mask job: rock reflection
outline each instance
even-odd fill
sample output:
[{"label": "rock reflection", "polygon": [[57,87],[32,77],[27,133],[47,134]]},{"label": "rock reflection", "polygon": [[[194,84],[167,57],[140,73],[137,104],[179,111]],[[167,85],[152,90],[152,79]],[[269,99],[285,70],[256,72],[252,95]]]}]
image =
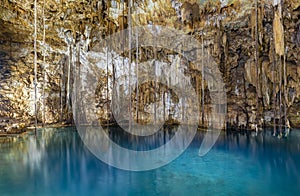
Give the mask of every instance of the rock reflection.
[{"label": "rock reflection", "polygon": [[[268,195],[273,192],[269,190],[277,189],[279,195],[299,192],[300,178],[300,134],[293,130],[288,138],[280,140],[272,136],[272,131],[266,131],[256,136],[250,134],[232,133],[222,133],[213,149],[205,157],[199,157],[197,153],[200,145],[206,134],[205,132],[198,132],[192,144],[180,158],[165,167],[146,172],[128,172],[111,167],[100,161],[87,150],[75,129],[47,129],[39,131],[36,137],[32,135],[6,142],[0,142],[0,195],[112,195],[121,195],[125,193],[149,193],[147,195],[154,195],[158,193],[165,195],[175,194],[183,190],[192,193],[199,192],[205,194],[209,189],[231,194],[235,187],[242,193],[246,191],[239,188],[257,186],[253,189],[249,189],[253,194]],[[115,128],[109,128],[105,133],[117,143],[133,149],[154,148],[162,145],[175,135],[178,130],[162,133],[148,140],[143,145],[143,138],[125,137]],[[120,159],[120,161],[127,161],[129,154],[113,154],[108,143],[89,132],[85,136],[95,142],[96,146],[100,145],[103,152],[109,154],[111,159]],[[188,139],[184,137],[175,141],[176,147],[180,148]],[[137,141],[141,142],[141,146],[131,145]],[[92,131],[92,127],[86,130]],[[257,190],[265,192],[255,192]]]},{"label": "rock reflection", "polygon": [[299,166],[300,160],[300,134],[296,131],[291,132],[288,138],[279,140],[277,137],[272,137],[272,130],[265,130],[264,132],[260,133],[256,136],[249,133],[233,133],[221,134],[216,145],[216,149],[223,149],[229,153],[237,153],[241,154],[254,161],[257,167],[259,167],[265,170],[268,170],[266,178],[271,180],[274,176],[274,173],[278,174],[279,173],[286,174],[295,181],[299,186],[300,182],[300,170]]},{"label": "rock reflection", "polygon": [[196,126],[181,125],[170,128],[161,129],[151,136],[138,136],[130,134],[119,127],[110,128],[105,130],[101,127],[93,126],[82,126],[78,127],[82,139],[92,153],[101,160],[108,164],[121,169],[133,171],[138,171],[154,169],[167,164],[179,156],[189,145],[193,139],[196,133]]}]

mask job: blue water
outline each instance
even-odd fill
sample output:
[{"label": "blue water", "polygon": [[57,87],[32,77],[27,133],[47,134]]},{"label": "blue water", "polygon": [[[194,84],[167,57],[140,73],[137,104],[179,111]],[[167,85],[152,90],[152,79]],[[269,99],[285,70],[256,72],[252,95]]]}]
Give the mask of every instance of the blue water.
[{"label": "blue water", "polygon": [[222,133],[213,149],[204,157],[198,157],[199,147],[204,135],[199,132],[190,146],[180,157],[168,165],[155,170],[144,172],[132,172],[120,170],[109,166],[98,160],[84,145],[74,128],[51,129],[39,130],[36,136],[30,134],[21,138],[16,138],[9,142],[0,139],[0,195],[141,195],[145,196],[152,195],[283,195],[299,195],[300,191],[300,131],[292,131],[288,138],[279,140],[266,131],[257,136],[244,134],[228,134]]}]

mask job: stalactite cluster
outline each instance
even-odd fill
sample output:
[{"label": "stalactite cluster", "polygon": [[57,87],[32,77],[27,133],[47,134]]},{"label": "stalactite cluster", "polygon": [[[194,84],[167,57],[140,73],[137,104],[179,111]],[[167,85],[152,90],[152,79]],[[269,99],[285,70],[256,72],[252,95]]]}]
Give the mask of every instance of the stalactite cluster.
[{"label": "stalactite cluster", "polygon": [[[75,116],[72,95],[76,91],[96,98],[97,120],[106,123],[114,122],[111,107],[114,82],[121,72],[129,72],[129,77],[123,79],[131,83],[131,76],[144,77],[138,70],[143,68],[143,62],[156,59],[151,67],[156,67],[161,62],[172,64],[179,58],[181,63],[185,61],[180,54],[167,50],[142,47],[127,51],[128,44],[133,39],[137,45],[142,38],[132,37],[131,31],[118,41],[123,43],[124,51],[118,56],[114,51],[114,43],[109,43],[105,51],[98,47],[105,38],[130,27],[153,24],[171,27],[194,37],[201,43],[203,47],[218,65],[225,84],[227,96],[227,114],[226,119],[228,127],[253,129],[265,126],[285,126],[300,127],[300,68],[299,64],[300,28],[299,18],[300,12],[300,4],[298,0],[284,1],[258,0],[254,1],[238,0],[227,1],[145,0],[120,0],[104,1],[94,0],[84,1],[58,0],[37,0],[35,5],[33,1],[3,0],[0,6],[0,131],[10,132],[34,124],[36,115],[36,124],[70,123],[79,116]],[[136,83],[136,87],[129,93],[132,100],[128,102],[131,119],[148,122],[150,119],[146,105],[161,97],[165,109],[176,102],[170,90],[157,83],[149,83],[144,85]],[[195,70],[190,62],[178,64],[178,69],[184,70],[185,75],[191,78],[191,83],[199,98],[195,101],[199,104],[200,125],[207,125],[211,99],[208,85],[202,76],[203,70]],[[99,71],[96,92],[91,92],[87,89],[81,89],[77,81],[89,75],[89,64],[97,64]],[[138,64],[137,70],[130,72],[132,63]],[[164,109],[163,116],[167,118],[171,113]],[[76,100],[85,101],[76,96]],[[155,98],[149,96],[154,93]],[[167,100],[173,103],[168,105]]]}]

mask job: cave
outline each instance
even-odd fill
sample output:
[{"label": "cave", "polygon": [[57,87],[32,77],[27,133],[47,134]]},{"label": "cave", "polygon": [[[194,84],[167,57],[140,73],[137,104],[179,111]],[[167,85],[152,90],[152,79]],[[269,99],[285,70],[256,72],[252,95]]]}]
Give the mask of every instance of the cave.
[{"label": "cave", "polygon": [[[290,130],[300,131],[300,21],[300,4],[299,0],[162,0],[1,0],[0,13],[0,146],[12,142],[11,138],[28,137],[32,134],[39,135],[41,130],[53,130],[43,132],[43,137],[47,137],[54,146],[59,145],[51,136],[61,129],[76,130],[84,144],[93,144],[88,149],[104,162],[115,167],[121,162],[137,161],[131,164],[123,164],[120,169],[134,171],[150,170],[156,167],[167,164],[167,160],[141,159],[137,156],[120,150],[119,154],[124,154],[124,159],[102,157],[115,145],[103,139],[109,136],[115,143],[122,142],[122,147],[141,151],[146,149],[150,152],[169,144],[176,146],[183,152],[186,144],[190,144],[196,134],[201,138],[200,156],[207,154],[217,141],[217,149],[244,149],[250,156],[251,141],[259,149],[266,144],[277,146],[271,138],[289,139]],[[65,142],[72,155],[77,147],[71,148],[78,135]],[[42,144],[33,144],[29,138],[28,148],[40,149]],[[293,151],[295,147],[293,143],[286,146],[288,152]],[[174,195],[173,191],[161,191],[161,195]],[[120,192],[107,192],[106,195],[121,194]],[[78,146],[81,155],[87,153]],[[101,150],[95,149],[96,143],[101,146]],[[263,157],[263,152],[258,151],[256,155]],[[275,157],[274,164],[282,164]],[[153,153],[152,158],[159,155]],[[149,195],[156,194],[150,191]]]}]

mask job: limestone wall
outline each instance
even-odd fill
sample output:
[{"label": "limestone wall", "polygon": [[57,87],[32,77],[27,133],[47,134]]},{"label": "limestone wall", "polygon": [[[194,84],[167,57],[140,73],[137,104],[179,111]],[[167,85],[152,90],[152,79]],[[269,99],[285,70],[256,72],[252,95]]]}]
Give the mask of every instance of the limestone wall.
[{"label": "limestone wall", "polygon": [[[203,43],[218,66],[226,85],[227,101],[227,113],[226,120],[229,125],[253,127],[255,123],[272,125],[275,111],[275,119],[284,121],[284,104],[287,108],[287,117],[293,127],[300,127],[300,74],[299,55],[300,37],[299,8],[300,4],[298,0],[284,1],[282,9],[282,15],[275,1],[259,0],[257,10],[254,1],[241,0],[227,1],[203,1],[165,0],[133,0],[131,12],[131,20],[129,20],[128,1],[102,1],[94,0],[84,1],[62,0],[37,0],[38,16],[37,27],[38,101],[38,122],[49,124],[61,122],[72,122],[72,92],[87,93],[95,97],[95,105],[97,116],[94,120],[108,123],[112,121],[111,108],[112,85],[116,74],[113,69],[106,67],[107,55],[104,50],[99,50],[99,44],[108,36],[127,28],[130,21],[132,26],[152,24],[165,26],[182,31]],[[0,130],[9,131],[12,127],[21,128],[34,122],[34,63],[33,39],[34,27],[34,6],[33,1],[15,0],[3,0],[0,6]],[[140,48],[139,62],[148,61],[155,58],[159,61],[171,64],[181,56],[173,51],[159,50],[154,52],[152,48]],[[90,64],[97,65],[99,74],[96,92],[90,92],[86,89],[79,89],[75,82],[78,78],[73,76],[80,72],[85,73],[91,72]],[[180,65],[186,75],[191,78],[191,84],[199,96],[199,115],[202,116],[201,103],[202,89],[200,72],[194,70],[191,63],[186,62]],[[141,96],[149,97],[138,99],[141,104],[133,101],[133,105],[139,105],[140,115],[144,115],[147,122],[147,105],[155,101],[148,96],[154,85],[150,83],[140,87]],[[209,119],[210,101],[208,83],[204,84],[205,99],[204,124]],[[120,64],[129,59],[129,52],[123,52],[115,62]],[[286,87],[284,87],[284,66],[286,66]],[[163,90],[164,86],[160,86],[157,90],[163,93],[169,89]],[[132,51],[131,61],[135,61],[135,55],[136,51]],[[173,103],[176,107],[176,98],[172,97]],[[280,83],[280,66],[282,74]],[[45,39],[42,38],[45,28]],[[124,72],[130,70],[125,67]],[[280,101],[282,106],[280,111]],[[256,62],[256,53],[258,57]]]}]

